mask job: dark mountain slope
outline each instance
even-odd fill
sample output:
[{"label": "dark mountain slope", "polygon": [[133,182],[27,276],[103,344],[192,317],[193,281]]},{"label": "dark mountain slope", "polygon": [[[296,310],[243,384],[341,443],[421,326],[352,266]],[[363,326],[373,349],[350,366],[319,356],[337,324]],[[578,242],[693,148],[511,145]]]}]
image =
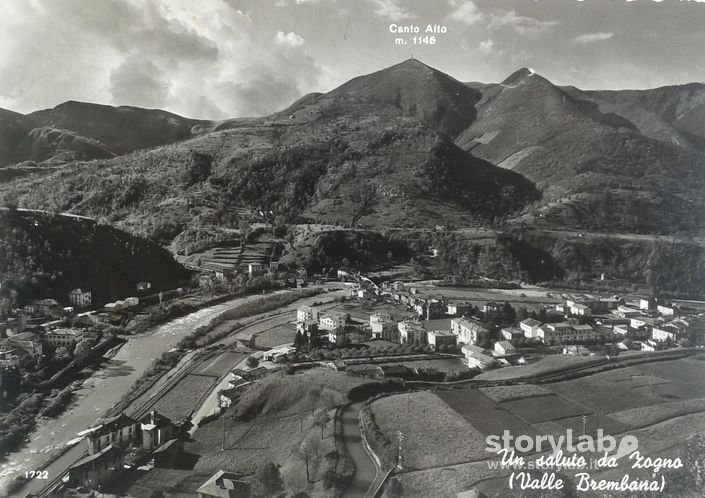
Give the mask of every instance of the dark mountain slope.
[{"label": "dark mountain slope", "polygon": [[[122,138],[109,135],[115,124],[102,129],[92,116],[99,110],[128,128],[133,111],[171,140],[183,135],[188,124],[194,138],[93,163],[75,162],[49,178],[16,180],[0,196],[24,206],[66,210],[106,217],[124,227],[166,243],[188,226],[236,224],[250,210],[269,209],[285,219],[378,226],[433,226],[447,222],[470,226],[522,212],[521,221],[540,225],[656,232],[705,229],[705,157],[697,145],[698,86],[652,93],[657,102],[642,106],[643,93],[605,94],[558,87],[529,69],[519,70],[499,84],[462,83],[414,59],[350,81],[328,93],[306,95],[281,112],[265,117],[189,123],[166,113],[68,103],[62,115],[79,116],[87,128],[74,132],[97,141],[99,148]],[[90,142],[75,142],[85,148]]]},{"label": "dark mountain slope", "polygon": [[416,226],[433,226],[443,220],[480,223],[509,214],[539,197],[532,184],[520,175],[496,167],[461,150],[445,137],[412,117],[405,117],[398,107],[341,95],[324,95],[295,113],[296,117],[272,117],[233,123],[234,128],[214,132],[172,145],[126,155],[107,161],[76,163],[47,178],[16,183],[1,196],[14,198],[19,205],[105,216],[131,230],[166,243],[188,226],[235,223],[243,209],[265,209],[291,220],[306,218],[316,221],[358,222],[370,226],[387,226],[391,223]]},{"label": "dark mountain slope", "polygon": [[70,101],[53,108],[24,115],[0,110],[0,166],[30,161],[37,162],[65,163],[76,160],[102,159],[141,149],[154,147],[190,138],[194,127],[208,122],[189,119],[160,110],[150,110],[133,107],[116,107]]},{"label": "dark mountain slope", "polygon": [[[530,70],[520,70],[502,83],[483,89],[483,98],[477,105],[478,119],[455,140],[460,147],[495,164],[511,169],[527,177],[543,190],[545,203],[540,214],[546,219],[572,226],[592,225],[598,206],[622,214],[609,219],[610,228],[626,230],[691,229],[701,225],[696,213],[705,213],[702,191],[705,186],[705,172],[702,155],[690,148],[646,136],[626,117],[600,111],[598,103],[581,99],[581,91],[559,88]],[[609,188],[611,195],[608,203],[602,198]],[[676,207],[671,211],[661,211],[662,206]],[[578,209],[567,209],[567,203]]]},{"label": "dark mountain slope", "polygon": [[54,297],[68,305],[68,292],[77,287],[92,291],[94,303],[101,304],[108,301],[135,295],[137,282],[150,281],[153,292],[177,287],[190,277],[188,272],[164,249],[143,239],[137,238],[114,228],[86,220],[73,219],[66,217],[16,211],[0,210],[0,296],[11,298],[19,305],[32,299]]},{"label": "dark mountain slope", "polygon": [[16,148],[18,143],[22,141],[28,130],[28,126],[23,115],[4,109],[0,109],[0,167],[11,163],[18,162]]},{"label": "dark mountain slope", "polygon": [[480,93],[445,74],[428,66],[417,60],[411,59],[397,65],[371,74],[355,78],[330,92],[328,96],[348,95],[362,100],[393,105],[403,111],[404,115],[415,116],[428,125],[452,136],[456,135],[475,120],[475,110],[474,105],[481,97]]},{"label": "dark mountain slope", "polygon": [[646,90],[594,91],[583,92],[590,97],[620,106],[634,106],[649,111],[671,125],[682,133],[705,139],[705,84],[699,83],[692,83],[684,85],[669,86]]},{"label": "dark mountain slope", "polygon": [[39,126],[52,126],[66,129],[99,142],[118,155],[140,149],[155,147],[191,137],[191,128],[202,121],[189,119],[161,110],[151,110],[124,106],[118,107],[70,101],[51,109],[39,111],[27,115],[31,122]]}]

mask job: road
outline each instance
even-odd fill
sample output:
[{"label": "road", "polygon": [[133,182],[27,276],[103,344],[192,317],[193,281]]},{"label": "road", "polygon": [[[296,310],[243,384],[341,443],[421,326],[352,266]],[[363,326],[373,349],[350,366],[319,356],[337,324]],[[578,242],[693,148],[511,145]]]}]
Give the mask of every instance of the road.
[{"label": "road", "polygon": [[363,402],[359,402],[348,405],[343,411],[342,416],[342,422],[343,436],[347,450],[356,467],[355,473],[350,483],[343,493],[344,498],[354,498],[359,497],[364,498],[368,489],[376,476],[376,469],[372,461],[368,455],[363,445],[361,435],[359,421],[359,411],[363,406]]},{"label": "road", "polygon": [[[64,451],[70,442],[76,438],[78,433],[91,426],[131,389],[134,383],[150,366],[153,360],[174,347],[185,336],[192,332],[198,326],[207,323],[217,315],[250,301],[260,299],[262,295],[253,295],[227,301],[218,305],[203,309],[160,326],[151,334],[132,337],[108,363],[106,367],[94,373],[77,393],[78,402],[56,419],[49,421],[40,421],[29,442],[19,451],[6,455],[0,468],[0,496],[9,496],[4,487],[16,476],[23,475],[25,471],[43,469],[48,471],[50,480],[61,474],[71,464],[81,457],[85,449],[85,443],[79,443],[55,460],[56,451]],[[32,480],[13,496],[24,496],[28,493],[40,491],[47,482],[40,480]]]}]

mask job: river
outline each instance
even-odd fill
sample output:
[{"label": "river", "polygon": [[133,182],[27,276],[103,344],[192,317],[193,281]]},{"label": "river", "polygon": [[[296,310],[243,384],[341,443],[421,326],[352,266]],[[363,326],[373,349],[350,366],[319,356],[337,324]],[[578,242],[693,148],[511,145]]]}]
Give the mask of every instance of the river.
[{"label": "river", "polygon": [[[48,471],[48,480],[54,479],[85,452],[85,443],[81,442],[52,462],[57,451],[66,448],[68,443],[77,437],[77,433],[91,426],[132,388],[134,383],[150,366],[153,360],[176,346],[180,339],[192,332],[197,326],[206,324],[220,313],[261,297],[261,295],[253,295],[232,300],[200,310],[157,327],[153,333],[132,337],[105,366],[84,382],[83,387],[76,393],[78,398],[67,411],[54,420],[41,420],[28,443],[18,451],[4,456],[0,468],[0,496],[10,496],[6,486],[17,476],[21,476],[27,471],[43,468]],[[12,496],[25,496],[29,493],[40,491],[47,482],[42,480],[31,480]]]}]

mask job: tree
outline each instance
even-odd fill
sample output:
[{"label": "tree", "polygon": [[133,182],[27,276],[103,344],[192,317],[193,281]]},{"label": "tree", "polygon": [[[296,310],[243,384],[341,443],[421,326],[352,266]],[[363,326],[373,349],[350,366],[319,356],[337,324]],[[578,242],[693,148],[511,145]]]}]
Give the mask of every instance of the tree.
[{"label": "tree", "polygon": [[76,344],[74,351],[74,357],[78,358],[82,358],[91,350],[91,346],[87,340],[82,340]]},{"label": "tree", "polygon": [[262,466],[257,468],[255,475],[255,479],[253,483],[253,496],[267,498],[277,496],[284,491],[283,479],[282,478],[279,467],[270,461],[266,463]]},{"label": "tree", "polygon": [[259,361],[256,357],[252,356],[251,356],[247,358],[246,363],[248,367],[252,369],[257,367],[259,365]]},{"label": "tree", "polygon": [[240,238],[241,236],[240,243],[241,248],[244,247],[246,240],[249,235],[251,231],[251,227],[249,223],[245,220],[241,220],[239,224]]},{"label": "tree", "polygon": [[320,389],[316,386],[308,392],[308,397],[311,404],[311,414],[314,415],[314,412],[317,405],[320,399],[321,393]]},{"label": "tree", "polygon": [[301,348],[305,343],[306,342],[304,337],[299,330],[297,332],[294,339],[294,346],[297,350]]},{"label": "tree", "polygon": [[314,425],[320,427],[321,433],[321,440],[325,439],[324,438],[324,430],[331,418],[327,410],[322,408],[315,416]]},{"label": "tree", "polygon": [[294,449],[294,456],[305,463],[307,482],[311,483],[310,470],[310,463],[312,462],[317,458],[320,446],[320,440],[314,436],[311,435],[304,440],[301,444]]},{"label": "tree", "polygon": [[372,186],[366,185],[356,187],[349,195],[349,199],[353,204],[353,213],[351,226],[355,227],[361,218],[374,212],[374,207],[378,200],[377,190]]},{"label": "tree", "polygon": [[152,491],[150,495],[150,498],[165,498],[164,492],[158,489],[156,489]]}]

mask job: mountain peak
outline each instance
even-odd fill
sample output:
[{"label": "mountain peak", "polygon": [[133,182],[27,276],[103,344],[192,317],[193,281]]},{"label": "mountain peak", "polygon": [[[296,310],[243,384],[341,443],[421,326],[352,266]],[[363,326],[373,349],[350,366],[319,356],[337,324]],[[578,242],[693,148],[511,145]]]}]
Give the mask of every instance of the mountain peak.
[{"label": "mountain peak", "polygon": [[524,80],[533,76],[539,76],[533,69],[529,68],[521,68],[513,73],[502,82],[503,85],[515,85],[519,83]]},{"label": "mountain peak", "polygon": [[355,78],[333,90],[329,95],[349,95],[369,101],[382,103],[398,108],[406,115],[413,115],[425,123],[451,135],[456,135],[470,124],[474,120],[476,113],[474,105],[481,97],[481,93],[467,86],[444,73],[425,64],[417,59],[408,59],[400,63],[373,73]]}]

